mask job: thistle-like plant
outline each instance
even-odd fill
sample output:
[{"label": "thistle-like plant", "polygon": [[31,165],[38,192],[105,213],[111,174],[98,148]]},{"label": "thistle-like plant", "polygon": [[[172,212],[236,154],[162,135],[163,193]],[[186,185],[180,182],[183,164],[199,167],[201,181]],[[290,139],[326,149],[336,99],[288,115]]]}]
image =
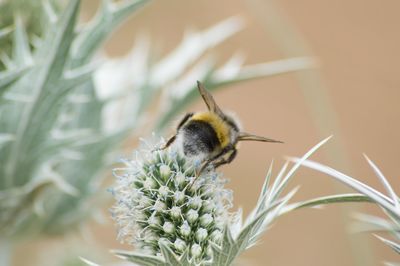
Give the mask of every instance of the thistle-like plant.
[{"label": "thistle-like plant", "polygon": [[[193,80],[202,78],[212,90],[226,84],[299,70],[311,67],[315,64],[311,58],[294,58],[242,67],[242,58],[237,56],[221,67],[217,68],[211,56],[198,60],[208,50],[222,42],[244,27],[240,18],[231,18],[205,30],[188,34],[177,48],[162,58],[149,60],[151,49],[150,43],[139,41],[130,54],[121,59],[111,59],[99,53],[101,45],[115,28],[128,16],[149,1],[143,0],[131,0],[119,1],[103,0],[95,17],[88,24],[78,25],[80,0],[65,1],[66,5],[59,1],[12,1],[1,2],[0,31],[0,177],[0,243],[8,244],[13,240],[43,233],[47,234],[64,233],[80,225],[96,211],[96,194],[98,194],[104,168],[114,161],[110,153],[134,130],[142,123],[149,105],[161,93],[161,115],[156,119],[157,129],[162,130],[179,110],[195,98]],[[25,12],[32,3],[36,12]],[[101,58],[104,64],[98,64]],[[13,6],[13,13],[8,7]]]},{"label": "thistle-like plant", "polygon": [[[348,186],[360,193],[359,195],[360,201],[367,201],[372,202],[378,205],[389,219],[389,220],[375,216],[363,214],[357,215],[357,218],[364,223],[358,226],[363,230],[383,232],[382,231],[392,234],[396,241],[393,241],[377,235],[375,236],[390,247],[400,255],[400,199],[387,179],[376,165],[365,155],[366,160],[384,187],[388,195],[386,195],[366,184],[354,178],[325,165],[309,160],[302,161],[302,165],[328,175]],[[385,263],[388,265],[399,265],[394,263]],[[296,158],[294,161],[298,161]]]},{"label": "thistle-like plant", "polygon": [[135,244],[138,249],[145,251],[147,255],[162,255],[159,242],[167,246],[180,256],[187,250],[188,259],[195,262],[205,261],[211,257],[211,242],[220,244],[225,220],[228,218],[228,210],[231,205],[231,192],[223,187],[224,180],[213,170],[205,173],[194,182],[195,176],[195,164],[187,158],[178,154],[175,150],[163,151],[153,151],[149,148],[138,151],[135,155],[135,160],[126,161],[127,167],[113,170],[117,180],[117,185],[112,191],[116,198],[117,203],[112,210],[112,216],[117,222],[120,240],[125,240],[131,244]]},{"label": "thistle-like plant", "polygon": [[307,201],[289,204],[289,201],[298,188],[294,189],[282,197],[282,193],[300,165],[329,139],[326,139],[314,147],[302,157],[299,161],[288,170],[289,163],[285,163],[272,183],[272,163],[269,169],[256,206],[243,224],[241,210],[234,213],[228,211],[231,206],[232,196],[223,186],[223,177],[211,167],[194,181],[194,173],[198,163],[182,156],[173,147],[166,151],[154,151],[159,145],[149,145],[143,149],[136,152],[133,159],[124,160],[125,167],[116,168],[114,172],[117,180],[115,187],[111,190],[117,202],[112,209],[112,216],[119,229],[118,238],[136,246],[136,252],[122,251],[113,251],[117,256],[141,265],[231,265],[242,252],[256,244],[261,235],[279,216],[303,207],[310,207],[328,203],[359,200],[359,195],[349,194],[314,199]]},{"label": "thistle-like plant", "polygon": [[104,103],[97,99],[92,77],[94,70],[91,59],[97,49],[113,27],[129,14],[142,5],[145,1],[130,1],[117,6],[107,1],[103,2],[99,16],[87,27],[78,31],[76,25],[78,17],[79,1],[71,0],[61,14],[57,13],[50,1],[43,1],[42,6],[43,19],[48,19],[40,30],[41,35],[37,36],[26,31],[21,17],[16,16],[12,31],[6,34],[12,35],[12,55],[2,54],[2,61],[6,68],[0,75],[0,162],[0,193],[1,203],[0,234],[2,238],[13,238],[19,236],[27,236],[29,232],[46,232],[51,233],[62,232],[81,221],[87,214],[90,207],[85,203],[95,190],[94,178],[98,173],[107,153],[121,140],[126,131],[121,130],[107,135],[102,129],[101,113]]},{"label": "thistle-like plant", "polygon": [[[206,30],[190,34],[177,49],[154,63],[150,64],[148,58],[150,45],[141,43],[134,49],[133,55],[119,60],[105,59],[105,63],[97,71],[96,51],[114,28],[126,17],[148,1],[142,0],[119,1],[118,4],[108,0],[103,1],[96,16],[87,24],[76,27],[80,0],[71,0],[61,13],[50,0],[41,2],[42,28],[28,33],[21,15],[16,15],[13,25],[5,26],[1,31],[0,38],[11,39],[11,54],[3,51],[0,58],[6,69],[0,72],[0,171],[2,178],[0,182],[0,234],[4,237],[26,236],[28,232],[60,233],[78,224],[91,213],[93,202],[89,201],[99,186],[99,174],[104,166],[109,165],[108,155],[139,123],[149,105],[162,88],[179,84],[179,93],[175,91],[164,99],[164,112],[169,115],[159,120],[159,130],[168,123],[177,110],[194,98],[191,91],[194,86],[182,83],[185,78],[182,73],[206,51],[241,29],[243,24],[239,18],[232,18]],[[310,67],[313,62],[308,57],[242,68],[237,64],[215,69],[213,64],[196,63],[192,69],[200,70],[210,76],[205,80],[213,80],[213,88],[224,83],[283,73]],[[110,65],[118,66],[112,70],[108,69]]]}]

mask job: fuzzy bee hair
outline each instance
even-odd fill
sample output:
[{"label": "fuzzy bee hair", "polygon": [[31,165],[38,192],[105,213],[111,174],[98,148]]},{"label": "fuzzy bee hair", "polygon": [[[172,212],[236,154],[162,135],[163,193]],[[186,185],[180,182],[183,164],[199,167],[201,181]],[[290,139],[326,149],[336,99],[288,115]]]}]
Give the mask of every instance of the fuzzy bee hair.
[{"label": "fuzzy bee hair", "polygon": [[199,92],[208,108],[208,111],[193,113],[187,113],[183,118],[178,125],[177,130],[175,135],[171,137],[161,149],[169,147],[172,143],[176,143],[184,155],[188,157],[193,157],[201,161],[202,164],[197,173],[200,175],[202,171],[211,165],[215,168],[231,162],[235,157],[237,153],[237,145],[239,141],[255,141],[281,143],[281,141],[271,139],[246,133],[240,130],[238,121],[231,116],[224,113],[219,107],[210,93],[205,88],[202,83],[198,81],[197,85]]}]

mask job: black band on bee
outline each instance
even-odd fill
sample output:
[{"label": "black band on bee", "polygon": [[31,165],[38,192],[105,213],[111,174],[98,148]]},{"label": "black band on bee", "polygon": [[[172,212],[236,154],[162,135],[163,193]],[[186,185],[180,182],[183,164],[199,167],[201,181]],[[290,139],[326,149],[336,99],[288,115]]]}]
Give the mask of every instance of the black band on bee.
[{"label": "black band on bee", "polygon": [[203,121],[197,120],[190,120],[182,129],[185,136],[183,145],[184,149],[185,155],[197,155],[201,152],[205,153],[209,153],[213,152],[216,148],[220,146],[220,143],[217,134],[212,126],[208,123]]}]

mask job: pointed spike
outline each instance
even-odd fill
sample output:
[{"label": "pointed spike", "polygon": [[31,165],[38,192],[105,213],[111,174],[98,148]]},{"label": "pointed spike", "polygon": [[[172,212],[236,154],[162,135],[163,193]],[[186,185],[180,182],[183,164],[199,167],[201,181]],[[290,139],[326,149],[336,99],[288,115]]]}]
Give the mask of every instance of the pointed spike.
[{"label": "pointed spike", "polygon": [[152,265],[165,265],[164,261],[160,260],[160,258],[154,256],[148,255],[143,255],[135,252],[120,250],[111,250],[111,253],[115,254],[118,257],[131,262],[137,263],[141,265],[151,266]]},{"label": "pointed spike", "polygon": [[16,67],[14,63],[11,59],[8,54],[7,55],[4,51],[0,53],[0,58],[1,62],[5,65],[6,69],[12,69]]},{"label": "pointed spike", "polygon": [[286,175],[282,181],[279,185],[276,191],[276,197],[279,196],[279,195],[286,186],[292,176],[296,171],[302,164],[302,162],[304,162],[306,160],[315,152],[322,146],[332,138],[332,135],[331,135],[318,143],[318,144],[313,147],[297,162],[295,164],[289,171]]},{"label": "pointed spike", "polygon": [[29,40],[26,33],[22,20],[22,18],[18,15],[16,15],[14,19],[15,21],[15,29],[13,37],[13,61],[19,66],[24,66],[32,64],[33,61],[29,45]]},{"label": "pointed spike", "polygon": [[16,81],[24,75],[29,68],[25,67],[26,68],[21,68],[13,70],[8,71],[0,72],[0,95],[1,95],[5,92],[5,88],[11,84]]},{"label": "pointed spike", "polygon": [[51,2],[48,0],[43,0],[42,2],[42,6],[43,10],[47,17],[48,22],[52,24],[56,24],[58,20],[58,18],[57,14],[54,9]]},{"label": "pointed spike", "polygon": [[7,26],[9,27],[5,27],[1,29],[0,30],[0,39],[1,39],[8,36],[13,30],[13,27],[11,26]]},{"label": "pointed spike", "polygon": [[174,253],[166,244],[161,241],[160,243],[159,241],[159,246],[162,254],[167,265],[180,265],[179,261]]},{"label": "pointed spike", "polygon": [[376,165],[374,162],[373,163],[365,153],[364,156],[368,163],[371,167],[389,194],[392,199],[396,209],[398,209],[400,213],[400,206],[400,205],[398,196],[397,196],[392,187],[381,171]]},{"label": "pointed spike", "polygon": [[89,260],[82,257],[79,257],[79,259],[87,265],[90,266],[100,266],[100,265],[91,261],[89,261]]}]

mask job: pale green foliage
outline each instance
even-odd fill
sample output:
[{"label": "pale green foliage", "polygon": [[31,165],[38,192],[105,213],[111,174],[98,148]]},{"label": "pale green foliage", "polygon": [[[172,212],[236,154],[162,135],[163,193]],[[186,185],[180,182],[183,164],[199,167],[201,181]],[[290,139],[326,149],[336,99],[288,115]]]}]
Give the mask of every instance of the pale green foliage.
[{"label": "pale green foliage", "polygon": [[[122,138],[126,134],[127,128],[111,134],[105,134],[102,130],[101,112],[104,105],[96,96],[92,79],[93,67],[88,66],[93,54],[110,32],[111,28],[146,1],[130,1],[117,7],[104,0],[101,8],[103,21],[95,20],[88,29],[77,34],[76,25],[80,1],[72,0],[62,13],[58,14],[47,1],[42,8],[47,20],[40,36],[30,40],[21,19],[16,16],[12,37],[12,55],[2,55],[3,62],[7,69],[0,73],[0,177],[0,210],[2,214],[0,220],[1,235],[6,237],[25,236],[27,232],[45,232],[52,233],[61,232],[75,224],[91,213],[92,208],[87,201],[96,189],[95,179],[105,161],[106,155]],[[91,53],[83,55],[78,50],[70,48],[84,39],[86,45],[91,47]]]},{"label": "pale green foliage", "polygon": [[[13,24],[0,29],[0,40],[11,39],[11,51],[3,50],[0,59],[5,68],[0,74],[0,194],[0,234],[7,237],[26,236],[28,232],[37,233],[61,233],[78,224],[93,213],[95,202],[92,197],[100,185],[101,172],[110,162],[109,154],[131,131],[139,126],[151,102],[164,90],[160,113],[164,115],[157,120],[157,128],[161,130],[195,97],[195,80],[202,78],[211,89],[224,84],[300,70],[313,66],[314,62],[309,58],[293,58],[270,63],[242,67],[240,58],[236,57],[220,68],[216,68],[209,58],[196,62],[205,52],[240,30],[244,26],[239,18],[231,18],[209,29],[188,35],[177,48],[158,61],[149,61],[151,45],[141,43],[131,52],[134,56],[116,60],[108,60],[98,69],[94,61],[96,52],[115,27],[125,18],[145,4],[147,0],[128,0],[115,3],[109,0],[103,0],[96,16],[87,25],[77,26],[79,0],[68,1],[63,11],[51,1],[40,1],[40,27],[32,33],[21,14],[14,17]],[[125,73],[124,79],[112,82],[112,77]],[[109,68],[111,63],[122,68]]]},{"label": "pale green foliage", "polygon": [[[33,38],[36,36],[41,36],[43,33],[43,26],[47,21],[47,15],[45,10],[43,7],[43,1],[21,0],[2,0],[0,3],[0,56],[3,60],[8,54],[11,54],[12,48],[12,35],[11,33],[14,27],[13,25],[16,18],[23,20],[26,30],[29,34],[28,38]],[[56,10],[60,10],[63,0],[46,0],[46,5],[51,6]],[[5,70],[5,62],[0,61],[0,71]]]},{"label": "pale green foliage", "polygon": [[[358,215],[357,218],[364,223],[358,225],[358,229],[370,231],[387,232],[392,234],[397,240],[397,242],[395,242],[377,235],[375,236],[382,241],[396,252],[400,254],[400,200],[390,183],[377,166],[366,156],[365,157],[368,163],[382,184],[388,194],[386,195],[362,182],[354,178],[325,165],[310,160],[302,161],[301,164],[312,169],[319,171],[332,177],[350,187],[358,192],[362,193],[362,197],[365,197],[365,201],[375,202],[389,218],[389,220],[374,216],[362,214]],[[387,265],[396,265],[394,264],[388,263]]]}]

